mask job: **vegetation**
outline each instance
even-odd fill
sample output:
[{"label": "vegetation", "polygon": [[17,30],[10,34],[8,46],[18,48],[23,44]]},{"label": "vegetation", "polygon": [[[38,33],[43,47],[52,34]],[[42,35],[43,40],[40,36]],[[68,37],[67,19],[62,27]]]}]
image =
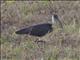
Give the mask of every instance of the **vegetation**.
[{"label": "vegetation", "polygon": [[49,22],[47,21],[51,21],[50,12],[50,2],[48,1],[1,1],[1,36],[0,40],[1,44],[1,53],[0,57],[1,55],[1,60],[42,60],[40,59],[49,60],[80,60],[80,9],[79,5],[80,7],[80,2],[78,1],[55,1],[51,2],[53,3],[51,7],[52,7],[54,11],[56,11],[62,23],[64,28],[62,32],[61,30],[58,26],[58,24],[53,31],[53,32],[50,33],[41,38],[40,39],[44,41],[45,41],[45,43],[41,42],[35,42],[36,39],[37,41],[39,37],[24,35],[19,35],[15,34],[15,30],[16,31],[19,29],[30,26],[35,24]]}]

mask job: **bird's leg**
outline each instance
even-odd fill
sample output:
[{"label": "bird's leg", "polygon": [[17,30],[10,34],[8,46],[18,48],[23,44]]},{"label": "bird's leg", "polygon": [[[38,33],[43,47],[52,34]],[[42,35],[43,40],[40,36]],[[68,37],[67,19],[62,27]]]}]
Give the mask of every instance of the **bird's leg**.
[{"label": "bird's leg", "polygon": [[38,43],[38,42],[42,41],[40,37],[38,38],[37,38],[35,42]]},{"label": "bird's leg", "polygon": [[41,57],[40,60],[44,60],[44,56],[43,58],[44,54],[44,47],[45,41],[44,41],[40,38],[39,38],[34,42],[36,42],[41,53]]},{"label": "bird's leg", "polygon": [[35,41],[35,42],[38,46],[40,49],[40,50],[44,50],[44,46],[46,42],[42,40],[40,38]]}]

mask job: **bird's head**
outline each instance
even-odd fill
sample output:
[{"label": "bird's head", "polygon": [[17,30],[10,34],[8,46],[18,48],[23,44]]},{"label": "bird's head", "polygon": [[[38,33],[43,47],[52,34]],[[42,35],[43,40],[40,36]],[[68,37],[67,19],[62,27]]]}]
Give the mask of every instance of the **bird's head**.
[{"label": "bird's head", "polygon": [[52,27],[55,27],[53,26],[59,24],[60,28],[64,29],[63,28],[62,22],[61,22],[57,13],[53,13],[52,16],[51,21],[52,19]]}]

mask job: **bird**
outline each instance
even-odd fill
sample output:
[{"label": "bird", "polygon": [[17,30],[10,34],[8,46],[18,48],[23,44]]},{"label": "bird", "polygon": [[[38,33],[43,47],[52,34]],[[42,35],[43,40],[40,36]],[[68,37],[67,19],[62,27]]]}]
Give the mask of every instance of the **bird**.
[{"label": "bird", "polygon": [[44,24],[40,24],[32,26],[22,29],[18,31],[16,31],[16,34],[29,34],[30,35],[42,37],[43,36],[47,33],[52,31],[53,29],[52,28],[52,24],[46,23],[42,23]]},{"label": "bird", "polygon": [[25,34],[39,37],[45,36],[46,34],[52,32],[53,30],[53,28],[55,21],[58,21],[62,29],[63,27],[61,21],[59,19],[57,14],[53,14],[52,16],[52,20],[51,23],[44,23],[31,26],[21,29],[15,32],[17,34]]}]

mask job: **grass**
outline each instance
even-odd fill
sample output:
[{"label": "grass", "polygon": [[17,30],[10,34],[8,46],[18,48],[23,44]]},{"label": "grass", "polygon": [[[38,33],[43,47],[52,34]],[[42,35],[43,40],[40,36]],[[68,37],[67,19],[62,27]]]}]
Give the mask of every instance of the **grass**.
[{"label": "grass", "polygon": [[[51,18],[47,18],[47,15],[49,15],[49,3],[48,1],[32,2],[34,1],[30,2],[20,2],[14,1],[14,4],[13,1],[4,1],[6,2],[2,3],[1,8],[1,36],[0,40],[1,46],[1,60],[41,60],[41,58],[45,60],[80,60],[80,26],[79,22],[80,24],[79,18],[78,18],[80,15],[78,15],[78,9],[79,9],[78,7],[79,3],[78,3],[75,8],[75,6],[71,6],[76,3],[74,2],[52,2],[54,3],[53,6],[54,10],[56,10],[58,14],[58,15],[63,16],[64,16],[62,20],[61,21],[61,22],[65,22],[65,24],[63,23],[64,28],[63,32],[58,26],[56,28],[56,25],[54,31],[50,33],[45,36],[44,36],[42,40],[46,42],[44,43],[36,43],[35,40],[38,40],[38,37],[32,36],[23,35],[19,35],[15,34],[15,31],[19,29],[20,28],[31,25],[36,23],[40,23],[45,21],[45,22],[49,20]],[[76,12],[77,16],[77,17],[75,17],[73,16],[74,12],[70,16],[70,13],[68,17],[67,17],[66,13],[70,11],[71,12],[74,10]],[[75,21],[72,19],[76,19],[78,22],[79,23],[73,22],[69,22],[71,21]],[[45,17],[43,16],[44,14],[45,16]],[[69,6],[69,10],[68,8]],[[67,23],[68,21],[68,25]],[[42,12],[43,11],[45,12]]]}]

